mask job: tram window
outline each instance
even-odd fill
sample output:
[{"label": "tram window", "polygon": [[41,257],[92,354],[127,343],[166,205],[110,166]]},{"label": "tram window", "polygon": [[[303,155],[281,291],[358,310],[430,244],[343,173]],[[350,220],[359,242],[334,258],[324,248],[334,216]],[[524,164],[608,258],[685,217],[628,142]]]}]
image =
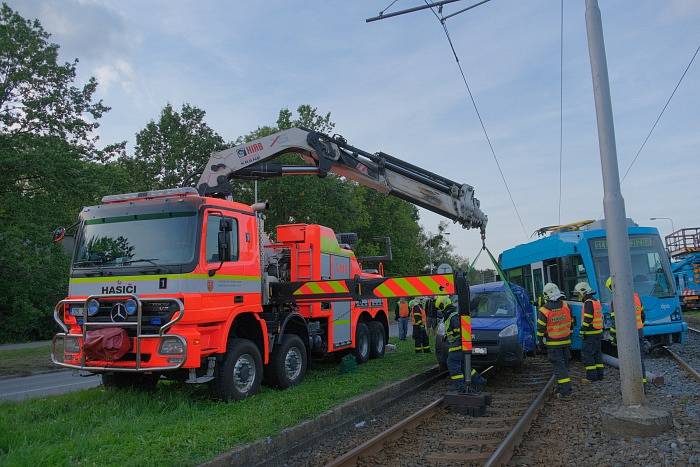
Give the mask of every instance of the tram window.
[{"label": "tram window", "polygon": [[569,299],[575,299],[574,287],[579,282],[584,281],[588,281],[586,270],[580,255],[572,255],[561,258],[561,262],[563,274],[562,292],[566,294]]}]

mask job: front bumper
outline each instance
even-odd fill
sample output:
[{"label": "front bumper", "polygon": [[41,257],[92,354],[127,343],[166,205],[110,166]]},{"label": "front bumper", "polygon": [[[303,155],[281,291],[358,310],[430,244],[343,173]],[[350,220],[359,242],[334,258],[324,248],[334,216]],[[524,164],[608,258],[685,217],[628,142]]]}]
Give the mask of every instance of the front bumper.
[{"label": "front bumper", "polygon": [[[93,295],[84,300],[61,300],[54,309],[54,319],[64,331],[55,335],[52,341],[51,358],[53,363],[63,367],[91,372],[121,371],[126,372],[154,372],[175,370],[183,367],[188,358],[188,341],[187,336],[176,333],[165,333],[184,317],[184,304],[178,298],[166,298],[173,301],[178,305],[178,309],[171,320],[160,327],[156,334],[143,334],[142,329],[142,300],[133,295],[116,296],[112,295]],[[60,317],[64,310],[66,305],[78,303],[85,304],[92,299],[108,298],[113,299],[117,298],[134,299],[138,304],[136,322],[107,323],[103,322],[90,322],[87,313],[87,306],[83,306],[84,312],[82,322],[79,326],[80,332],[72,332]],[[89,328],[109,327],[136,328],[135,336],[131,338],[131,351],[117,361],[110,361],[88,360],[82,349]],[[176,339],[182,344],[182,353],[174,354],[160,354],[159,349],[165,339]],[[63,351],[58,353],[57,348],[58,343],[63,343]],[[70,340],[71,346],[66,346],[66,340]],[[63,358],[58,358],[61,353]]]}]

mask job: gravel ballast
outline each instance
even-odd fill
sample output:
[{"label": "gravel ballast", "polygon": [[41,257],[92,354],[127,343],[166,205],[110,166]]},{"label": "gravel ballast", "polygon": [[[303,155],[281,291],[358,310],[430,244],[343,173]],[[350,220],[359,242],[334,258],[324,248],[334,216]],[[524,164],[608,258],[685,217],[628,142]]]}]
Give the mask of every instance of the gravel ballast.
[{"label": "gravel ballast", "polygon": [[[667,356],[651,357],[647,355],[645,362],[648,370],[665,378],[665,383],[662,387],[647,386],[647,404],[653,407],[670,411],[673,418],[673,429],[654,438],[633,437],[629,438],[615,436],[602,431],[600,407],[621,404],[619,370],[607,367],[605,381],[584,385],[580,381],[584,373],[580,362],[572,363],[572,378],[574,385],[574,394],[570,400],[564,401],[551,398],[546,404],[512,459],[510,465],[564,465],[575,464],[580,466],[619,465],[700,465],[700,385],[687,374],[674,360]],[[690,332],[685,346],[676,345],[672,348],[697,369],[700,362],[700,336]]]}]

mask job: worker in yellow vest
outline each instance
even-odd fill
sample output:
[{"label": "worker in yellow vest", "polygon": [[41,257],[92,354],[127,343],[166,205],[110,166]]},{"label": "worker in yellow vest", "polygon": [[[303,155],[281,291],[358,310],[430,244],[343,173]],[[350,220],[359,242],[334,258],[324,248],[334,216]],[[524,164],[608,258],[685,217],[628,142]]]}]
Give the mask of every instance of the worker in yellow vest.
[{"label": "worker in yellow vest", "polygon": [[594,298],[595,292],[587,282],[580,282],[573,288],[582,304],[582,320],[581,327],[579,332],[582,339],[581,359],[586,371],[586,378],[582,379],[583,384],[603,379],[604,367],[602,359],[602,353],[601,346],[604,327],[603,322],[602,306],[600,302]]},{"label": "worker in yellow vest", "polygon": [[571,380],[568,373],[568,362],[571,343],[571,333],[573,329],[573,320],[567,304],[563,301],[564,295],[554,283],[546,283],[542,292],[546,302],[538,309],[537,326],[537,336],[538,342],[543,342],[547,349],[548,359],[552,364],[557,380],[556,397],[561,399],[569,397],[572,391]]},{"label": "worker in yellow vest", "polygon": [[[642,371],[642,379],[644,384],[648,383],[646,376],[644,360],[644,346],[643,329],[645,318],[644,308],[640,298],[637,292],[633,292],[633,298],[634,302],[636,326],[638,333]],[[614,287],[612,277],[609,277],[606,282],[606,287],[610,290],[611,294],[610,306],[612,322],[612,326],[610,329],[611,341],[613,345],[617,345],[616,335],[615,314],[614,306],[612,298],[612,294]]]},{"label": "worker in yellow vest", "polygon": [[426,327],[427,323],[424,309],[421,302],[417,297],[408,302],[411,314],[413,326],[413,336],[415,344],[415,352],[418,353],[422,352],[427,353],[431,353],[430,345]]}]

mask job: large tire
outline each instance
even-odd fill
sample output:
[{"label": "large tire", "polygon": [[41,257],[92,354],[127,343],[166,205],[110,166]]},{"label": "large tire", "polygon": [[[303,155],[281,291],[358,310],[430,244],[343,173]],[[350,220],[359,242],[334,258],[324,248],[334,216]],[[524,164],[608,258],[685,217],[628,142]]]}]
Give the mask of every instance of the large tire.
[{"label": "large tire", "polygon": [[113,373],[104,373],[101,375],[102,383],[106,388],[121,389],[132,389],[149,391],[155,389],[160,378],[160,375],[156,374],[146,374],[122,372],[117,372]]},{"label": "large tire", "polygon": [[355,345],[355,349],[353,350],[353,354],[358,364],[362,364],[368,361],[370,357],[370,335],[368,326],[364,323],[358,322],[356,326]]},{"label": "large tire", "polygon": [[385,344],[386,346],[384,327],[380,322],[374,321],[368,323],[370,338],[370,358],[382,358],[385,353]]},{"label": "large tire", "polygon": [[308,363],[307,352],[302,340],[299,336],[290,334],[282,336],[280,344],[276,345],[270,357],[269,363],[265,369],[266,381],[272,386],[283,389],[300,383],[304,378]]},{"label": "large tire", "polygon": [[241,400],[256,394],[260,388],[263,372],[261,355],[256,345],[248,339],[237,338],[229,340],[228,349],[221,364],[217,366],[216,375],[213,385],[213,389],[216,395],[224,401]]}]

